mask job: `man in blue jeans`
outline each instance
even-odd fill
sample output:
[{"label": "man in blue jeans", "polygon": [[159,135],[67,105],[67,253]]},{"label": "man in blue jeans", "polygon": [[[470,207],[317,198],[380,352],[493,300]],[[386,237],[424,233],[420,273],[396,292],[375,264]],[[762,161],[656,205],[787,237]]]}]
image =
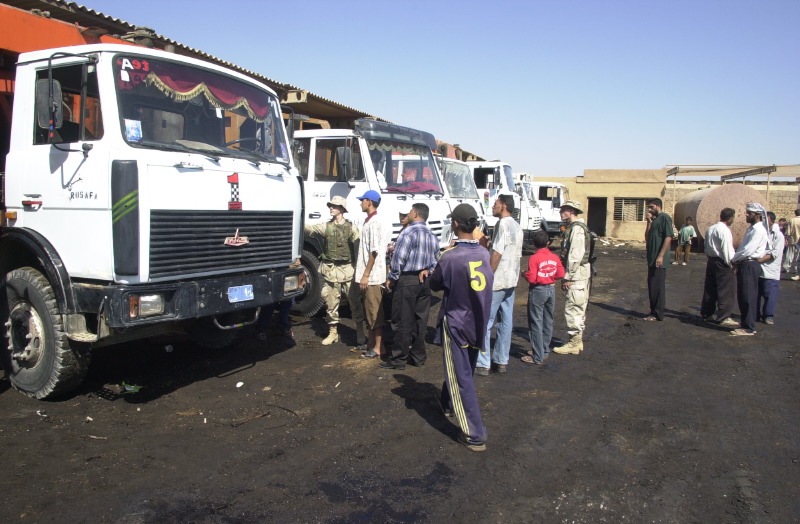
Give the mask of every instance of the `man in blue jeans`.
[{"label": "man in blue jeans", "polygon": [[[492,301],[483,350],[479,354],[474,374],[487,377],[491,366],[497,373],[505,373],[510,351],[511,336],[513,327],[513,309],[516,287],[520,271],[520,261],[522,254],[523,232],[520,225],[513,219],[514,202],[512,194],[499,194],[492,208],[492,215],[499,218],[494,230],[493,238],[486,246],[490,251],[490,265],[494,275]],[[491,331],[497,318],[497,335],[494,348],[491,348]]]}]

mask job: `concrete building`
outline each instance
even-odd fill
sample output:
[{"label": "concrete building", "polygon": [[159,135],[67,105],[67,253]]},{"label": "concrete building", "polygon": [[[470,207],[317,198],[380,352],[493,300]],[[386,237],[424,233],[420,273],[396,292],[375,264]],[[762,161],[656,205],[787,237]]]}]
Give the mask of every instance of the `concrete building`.
[{"label": "concrete building", "polygon": [[[799,207],[798,184],[800,177],[800,166],[778,166],[775,172],[733,180],[722,181],[723,176],[746,171],[750,168],[707,169],[681,168],[673,175],[668,168],[635,170],[595,169],[585,170],[583,176],[574,178],[536,177],[540,181],[555,181],[567,185],[569,198],[582,203],[586,211],[585,220],[591,230],[601,236],[625,240],[644,240],[646,200],[657,197],[664,201],[664,210],[674,216],[675,203],[688,193],[725,183],[745,183],[748,187],[764,193],[763,200],[778,218],[794,216],[794,210]],[[677,217],[682,221],[684,217]]]}]

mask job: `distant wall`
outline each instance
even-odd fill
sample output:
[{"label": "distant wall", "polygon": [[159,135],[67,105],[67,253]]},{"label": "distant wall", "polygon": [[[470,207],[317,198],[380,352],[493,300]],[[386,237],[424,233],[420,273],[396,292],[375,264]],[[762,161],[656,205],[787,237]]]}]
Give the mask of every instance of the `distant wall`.
[{"label": "distant wall", "polygon": [[[585,170],[583,176],[571,178],[547,177],[534,177],[538,181],[551,181],[563,183],[569,191],[569,198],[580,202],[586,212],[584,216],[587,222],[594,231],[609,237],[627,240],[643,240],[646,222],[638,220],[615,220],[614,211],[615,198],[637,200],[658,197],[664,202],[664,210],[674,217],[675,203],[688,193],[723,184],[719,180],[705,181],[692,181],[688,176],[682,179],[680,174],[676,185],[672,177],[667,177],[667,169],[645,170],[591,170]],[[774,211],[778,218],[791,218],[798,207],[798,182],[786,182],[780,168],[776,174],[783,177],[784,181],[770,181],[768,199],[766,180],[761,177],[757,180],[745,180],[748,187],[763,193],[763,201],[768,203],[768,210]],[[596,202],[605,201],[605,217],[593,216],[589,204],[591,198]],[[737,210],[737,215],[743,214],[744,210]],[[740,179],[727,183],[741,183]]]}]

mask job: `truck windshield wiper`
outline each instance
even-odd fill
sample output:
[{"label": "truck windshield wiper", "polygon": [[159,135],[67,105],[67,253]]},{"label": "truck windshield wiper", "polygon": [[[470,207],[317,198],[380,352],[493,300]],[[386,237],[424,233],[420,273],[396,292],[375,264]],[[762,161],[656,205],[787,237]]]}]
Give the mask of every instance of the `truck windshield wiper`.
[{"label": "truck windshield wiper", "polygon": [[267,157],[254,151],[242,150],[227,150],[222,153],[228,156],[246,159],[252,163],[256,168],[260,167],[260,162],[270,162],[271,160]]},{"label": "truck windshield wiper", "polygon": [[154,148],[174,151],[195,152],[199,153],[216,162],[219,162],[219,156],[213,155],[206,151],[200,149],[192,148],[177,142],[168,143],[146,140],[139,140],[136,144]]}]

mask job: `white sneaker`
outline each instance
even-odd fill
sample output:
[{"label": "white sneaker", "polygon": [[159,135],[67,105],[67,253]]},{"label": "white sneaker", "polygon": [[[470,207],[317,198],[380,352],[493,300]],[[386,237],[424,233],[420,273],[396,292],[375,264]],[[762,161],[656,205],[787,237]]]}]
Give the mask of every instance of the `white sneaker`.
[{"label": "white sneaker", "polygon": [[733,328],[739,327],[739,323],[735,321],[729,317],[718,323],[719,326],[726,327],[735,327]]},{"label": "white sneaker", "polygon": [[686,262],[682,262],[681,264],[682,266],[686,266],[687,265]]},{"label": "white sneaker", "polygon": [[672,262],[671,265],[677,265],[678,264],[677,260],[676,262]]},{"label": "white sneaker", "polygon": [[796,275],[789,278],[793,281],[797,281],[800,280],[800,275]]},{"label": "white sneaker", "polygon": [[732,336],[752,336],[756,334],[755,330],[740,329],[736,329],[730,332],[731,337]]}]

